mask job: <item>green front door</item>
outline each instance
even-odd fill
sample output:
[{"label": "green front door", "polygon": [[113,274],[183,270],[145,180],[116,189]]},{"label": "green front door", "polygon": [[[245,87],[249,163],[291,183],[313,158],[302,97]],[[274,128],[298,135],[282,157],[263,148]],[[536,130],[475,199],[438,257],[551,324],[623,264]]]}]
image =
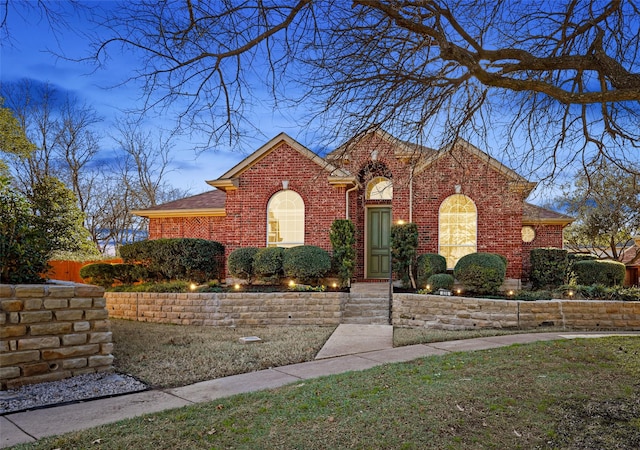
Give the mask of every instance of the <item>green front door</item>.
[{"label": "green front door", "polygon": [[388,279],[390,266],[390,240],[391,208],[367,208],[367,250],[366,262],[367,260],[366,277],[369,278]]}]

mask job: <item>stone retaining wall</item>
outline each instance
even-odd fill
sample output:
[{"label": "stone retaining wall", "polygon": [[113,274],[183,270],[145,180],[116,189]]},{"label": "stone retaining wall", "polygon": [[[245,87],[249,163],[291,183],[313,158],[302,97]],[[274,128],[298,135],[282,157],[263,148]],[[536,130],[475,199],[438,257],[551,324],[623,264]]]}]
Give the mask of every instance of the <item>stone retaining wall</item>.
[{"label": "stone retaining wall", "polygon": [[169,323],[188,325],[234,326],[285,325],[337,325],[341,322],[343,306],[349,295],[345,293],[288,292],[282,293],[187,293],[183,294],[171,293],[121,293],[107,292],[105,295],[107,308],[110,317],[150,322]]},{"label": "stone retaining wall", "polygon": [[112,336],[102,288],[86,285],[75,284],[61,285],[43,284],[39,285],[0,285],[0,389],[16,388],[22,385],[62,379],[81,374],[112,370]]},{"label": "stone retaining wall", "polygon": [[393,316],[393,324],[397,326],[418,327],[453,330],[487,328],[511,328],[530,329],[547,326],[574,329],[640,330],[640,302],[629,302],[582,300],[519,301],[483,299],[412,294],[394,294]]}]

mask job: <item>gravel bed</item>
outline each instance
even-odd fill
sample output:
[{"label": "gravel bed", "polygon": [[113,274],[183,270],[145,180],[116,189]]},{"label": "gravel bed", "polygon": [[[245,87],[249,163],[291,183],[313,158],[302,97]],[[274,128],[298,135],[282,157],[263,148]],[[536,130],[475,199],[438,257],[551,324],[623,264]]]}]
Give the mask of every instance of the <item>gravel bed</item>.
[{"label": "gravel bed", "polygon": [[136,392],[148,389],[148,386],[132,377],[123,374],[103,372],[76,376],[63,380],[23,386],[17,389],[0,391],[0,414],[25,410],[71,402],[111,396],[126,393]]}]

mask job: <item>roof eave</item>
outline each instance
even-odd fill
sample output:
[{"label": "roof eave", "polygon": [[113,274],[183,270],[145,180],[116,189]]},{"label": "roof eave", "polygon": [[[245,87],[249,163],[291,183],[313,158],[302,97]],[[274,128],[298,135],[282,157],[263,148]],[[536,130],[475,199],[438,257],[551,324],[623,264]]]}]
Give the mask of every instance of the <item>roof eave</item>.
[{"label": "roof eave", "polygon": [[238,189],[239,185],[239,180],[236,178],[227,178],[225,179],[221,178],[219,179],[206,181],[207,184],[223,191],[227,191],[234,190]]},{"label": "roof eave", "polygon": [[335,187],[352,187],[357,185],[357,181],[356,181],[355,177],[351,176],[346,177],[344,176],[329,176],[328,179],[329,184]]},{"label": "roof eave", "polygon": [[161,218],[184,217],[222,217],[226,216],[226,212],[224,208],[199,208],[197,209],[184,209],[162,210],[132,210],[131,213],[138,216],[148,218]]},{"label": "roof eave", "polygon": [[569,225],[575,221],[571,218],[536,218],[524,217],[522,221],[522,225],[562,225],[563,227]]}]

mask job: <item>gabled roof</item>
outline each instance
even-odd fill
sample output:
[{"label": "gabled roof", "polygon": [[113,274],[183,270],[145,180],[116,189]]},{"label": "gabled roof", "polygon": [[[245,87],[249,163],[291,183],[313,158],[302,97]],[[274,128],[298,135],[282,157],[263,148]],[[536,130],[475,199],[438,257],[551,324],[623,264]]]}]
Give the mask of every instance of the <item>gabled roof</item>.
[{"label": "gabled roof", "polygon": [[575,219],[571,217],[554,211],[549,209],[538,206],[525,202],[523,205],[523,225],[549,224],[553,224],[565,226],[573,222]]},{"label": "gabled roof", "polygon": [[229,170],[217,179],[213,180],[207,181],[208,184],[217,188],[224,190],[237,188],[238,178],[241,174],[277,148],[281,143],[285,143],[305,157],[316,164],[328,173],[330,183],[334,184],[351,183],[351,175],[347,172],[334,166],[324,159],[289,136],[285,133],[280,133]]},{"label": "gabled roof", "polygon": [[453,143],[448,145],[442,149],[435,152],[419,164],[416,168],[416,172],[420,172],[426,169],[435,163],[435,162],[449,153],[455,148],[460,148],[481,160],[487,162],[489,166],[513,180],[525,183],[529,183],[529,181],[485,152],[479,149],[475,146],[462,138],[457,138]]},{"label": "gabled roof", "polygon": [[634,245],[626,249],[622,254],[620,261],[630,266],[640,266],[640,258],[633,261],[640,252],[640,236],[633,236]]},{"label": "gabled roof", "polygon": [[422,145],[400,140],[384,130],[376,129],[369,129],[359,134],[341,145],[327,155],[327,160],[338,160],[342,159],[349,154],[350,148],[354,147],[356,143],[368,136],[373,134],[378,136],[382,139],[394,145],[395,149],[394,156],[401,158],[403,157],[412,158],[419,156],[430,155],[437,151]]},{"label": "gabled roof", "polygon": [[143,217],[151,218],[168,217],[207,216],[225,216],[225,210],[226,193],[219,190],[212,190],[200,194],[184,198],[145,209],[130,211],[134,214]]}]

